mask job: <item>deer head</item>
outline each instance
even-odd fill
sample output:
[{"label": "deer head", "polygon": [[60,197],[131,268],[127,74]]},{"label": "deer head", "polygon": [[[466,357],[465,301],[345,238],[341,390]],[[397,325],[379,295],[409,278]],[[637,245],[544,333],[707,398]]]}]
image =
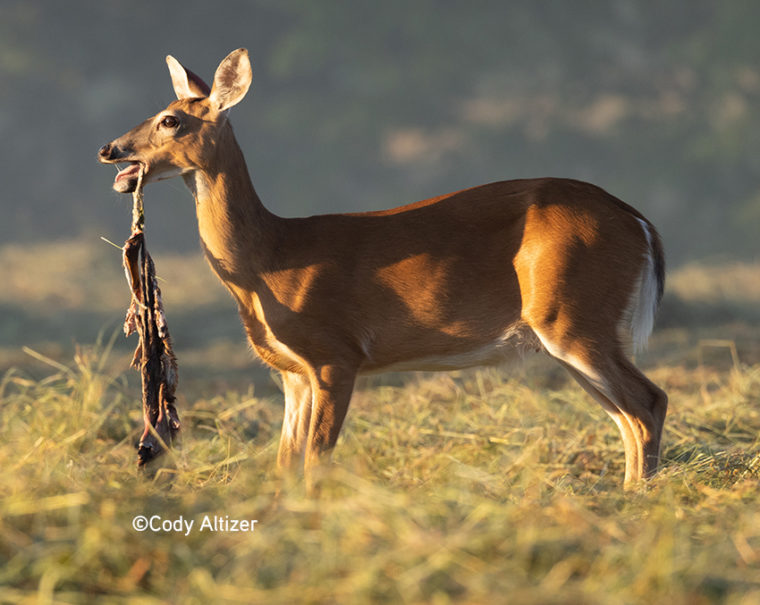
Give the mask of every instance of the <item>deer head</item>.
[{"label": "deer head", "polygon": [[173,56],[167,56],[167,62],[177,100],[169,104],[167,108],[103,147],[99,151],[98,158],[101,163],[128,164],[115,177],[113,188],[119,193],[129,193],[135,190],[141,170],[144,184],[192,173],[202,166],[207,169],[215,164],[216,142],[223,139],[230,129],[227,117],[228,110],[243,99],[252,81],[251,66],[246,49],[238,49],[229,54],[220,64],[215,73],[211,89],[196,75],[182,66]]}]

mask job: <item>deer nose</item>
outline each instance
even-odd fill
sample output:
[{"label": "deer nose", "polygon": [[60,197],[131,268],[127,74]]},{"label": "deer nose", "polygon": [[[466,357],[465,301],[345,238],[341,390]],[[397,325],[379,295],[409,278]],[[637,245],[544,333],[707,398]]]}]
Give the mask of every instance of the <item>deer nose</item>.
[{"label": "deer nose", "polygon": [[112,151],[112,147],[110,143],[108,143],[100,148],[98,154],[99,158],[103,160],[107,160],[111,158]]}]

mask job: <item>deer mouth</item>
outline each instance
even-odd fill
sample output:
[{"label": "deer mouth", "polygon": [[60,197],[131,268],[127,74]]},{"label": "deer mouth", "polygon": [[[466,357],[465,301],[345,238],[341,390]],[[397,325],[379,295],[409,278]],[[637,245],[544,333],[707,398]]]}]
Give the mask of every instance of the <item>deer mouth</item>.
[{"label": "deer mouth", "polygon": [[124,193],[130,193],[136,190],[141,172],[143,172],[143,167],[142,163],[134,161],[130,161],[127,166],[119,171],[114,180],[113,187],[117,192]]}]

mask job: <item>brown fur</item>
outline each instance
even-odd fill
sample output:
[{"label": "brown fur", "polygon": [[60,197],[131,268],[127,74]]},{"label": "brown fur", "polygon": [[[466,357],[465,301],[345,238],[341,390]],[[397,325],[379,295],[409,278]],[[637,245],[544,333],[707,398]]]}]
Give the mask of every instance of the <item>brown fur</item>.
[{"label": "brown fur", "polygon": [[[261,203],[251,183],[244,160],[226,116],[224,102],[238,103],[251,80],[243,50],[232,53],[220,66],[209,98],[180,98],[155,117],[111,143],[102,161],[142,161],[147,167],[146,175],[181,173],[195,197],[201,244],[212,268],[234,296],[253,349],[267,363],[282,372],[287,406],[277,463],[283,469],[295,467],[303,456],[308,481],[337,441],[357,374],[397,367],[446,368],[498,362],[519,339],[544,347],[601,403],[619,425],[626,450],[626,483],[630,483],[656,471],[667,397],[628,361],[619,328],[643,272],[647,255],[654,258],[660,293],[662,288],[662,248],[654,228],[637,211],[592,184],[563,179],[538,179],[497,182],[384,211],[287,219],[274,216]],[[174,132],[162,132],[161,120],[167,113],[178,117],[182,124]],[[172,72],[178,94],[188,88],[179,69]],[[640,218],[654,239],[650,250]]]}]

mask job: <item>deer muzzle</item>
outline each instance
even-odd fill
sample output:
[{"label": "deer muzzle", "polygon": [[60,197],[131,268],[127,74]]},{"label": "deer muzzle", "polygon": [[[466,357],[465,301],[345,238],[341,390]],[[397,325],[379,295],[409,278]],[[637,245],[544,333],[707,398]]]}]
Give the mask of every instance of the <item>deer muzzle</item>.
[{"label": "deer muzzle", "polygon": [[116,176],[113,185],[114,190],[120,193],[130,193],[134,191],[137,185],[141,167],[141,163],[130,158],[131,153],[113,142],[102,146],[98,153],[98,158],[101,163],[114,163],[125,162],[128,164],[126,168],[120,170]]}]

